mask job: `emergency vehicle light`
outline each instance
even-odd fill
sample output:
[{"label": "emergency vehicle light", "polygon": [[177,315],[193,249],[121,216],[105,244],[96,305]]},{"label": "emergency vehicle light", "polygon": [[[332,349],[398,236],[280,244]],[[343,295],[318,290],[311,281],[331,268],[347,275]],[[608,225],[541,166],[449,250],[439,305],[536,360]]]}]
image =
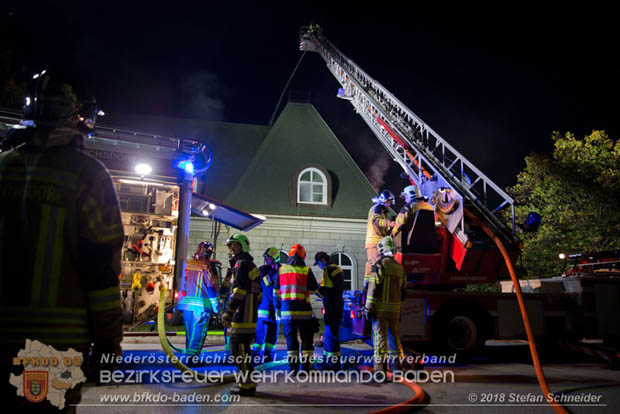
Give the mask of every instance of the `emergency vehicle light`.
[{"label": "emergency vehicle light", "polygon": [[144,176],[150,174],[152,171],[152,169],[150,165],[146,163],[140,163],[135,166],[135,171],[142,176]]},{"label": "emergency vehicle light", "polygon": [[181,160],[177,166],[178,168],[183,169],[188,173],[193,174],[194,172],[194,167],[193,163],[189,160],[183,160],[182,162]]}]

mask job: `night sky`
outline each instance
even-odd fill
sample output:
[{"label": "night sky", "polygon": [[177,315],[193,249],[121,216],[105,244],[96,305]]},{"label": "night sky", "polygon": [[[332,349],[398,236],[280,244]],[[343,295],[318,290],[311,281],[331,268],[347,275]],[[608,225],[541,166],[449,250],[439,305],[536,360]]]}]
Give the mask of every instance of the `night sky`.
[{"label": "night sky", "polygon": [[[111,121],[118,113],[151,114],[267,125],[285,84],[299,58],[299,27],[313,22],[321,25],[327,38],[371,76],[375,78],[501,187],[513,184],[528,152],[551,150],[551,131],[571,131],[580,137],[594,129],[604,129],[615,138],[620,131],[618,112],[619,79],[617,66],[618,38],[614,11],[589,7],[568,9],[565,3],[553,10],[520,2],[502,9],[468,5],[455,8],[444,1],[433,10],[411,1],[408,9],[385,2],[363,7],[361,2],[289,2],[284,4],[239,2],[164,3],[130,2],[101,2],[70,6],[60,2],[30,3],[18,6],[2,5],[2,46],[13,50],[14,63],[25,76],[41,68],[59,66],[76,77],[79,91],[96,96]],[[406,183],[398,178],[399,167],[389,159],[359,116],[355,115],[349,103],[335,97],[338,86],[318,54],[307,53],[291,85],[291,90],[310,93],[312,102],[363,170],[368,172],[374,164],[379,176],[387,171],[385,185],[397,192]]]}]

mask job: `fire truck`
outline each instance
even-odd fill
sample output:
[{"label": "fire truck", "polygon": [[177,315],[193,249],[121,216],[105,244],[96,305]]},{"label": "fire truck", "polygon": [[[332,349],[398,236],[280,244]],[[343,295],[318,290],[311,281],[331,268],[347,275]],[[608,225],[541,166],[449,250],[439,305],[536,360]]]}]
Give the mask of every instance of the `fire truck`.
[{"label": "fire truck", "polygon": [[[246,232],[262,223],[263,219],[226,205],[216,200],[194,192],[197,177],[206,173],[212,161],[211,151],[204,142],[194,139],[165,136],[123,129],[98,123],[94,134],[85,138],[84,151],[104,164],[110,172],[119,199],[124,230],[124,244],[122,250],[122,269],[120,281],[124,328],[130,330],[154,318],[157,313],[161,287],[165,286],[167,290],[167,308],[173,307],[184,285],[188,247],[190,216],[208,217],[212,220]],[[14,110],[0,108],[0,124],[7,127],[20,122],[22,113]]]},{"label": "fire truck", "polygon": [[172,304],[184,290],[189,234],[190,214],[205,217],[243,231],[247,231],[262,223],[261,219],[193,191],[196,185],[196,178],[207,171],[212,161],[212,154],[206,143],[193,139],[169,137],[120,129],[104,125],[97,125],[96,133],[85,140],[85,152],[104,163],[112,175],[120,203],[125,235],[122,257],[121,292],[124,321],[131,327],[156,317],[161,285],[165,286],[169,293],[168,304]]},{"label": "fire truck", "polygon": [[[507,272],[506,261],[515,262],[523,245],[518,236],[522,231],[535,231],[542,219],[537,213],[531,213],[519,224],[515,215],[514,200],[395,96],[331,43],[317,24],[300,28],[300,51],[318,53],[341,86],[336,96],[348,101],[368,126],[384,148],[401,167],[410,181],[419,188],[436,211],[417,211],[412,229],[401,235],[402,253],[396,256],[407,272],[408,284],[407,298],[402,310],[401,333],[404,340],[432,342],[452,352],[468,353],[481,349],[487,339],[523,338],[525,333],[516,299],[512,293],[477,293],[462,291],[466,285],[494,283]],[[580,293],[561,289],[542,289],[534,293],[525,293],[525,303],[534,334],[538,338],[580,337],[584,331],[584,313]],[[352,326],[355,333],[362,334],[359,292],[348,292],[347,308],[350,312],[344,325]],[[596,317],[600,319],[610,312],[620,316],[619,304],[605,298],[605,312],[597,312]],[[619,322],[616,329],[588,333],[595,336],[606,335],[610,338],[619,337],[620,326]],[[604,286],[612,286],[617,297],[619,284],[617,279]]]}]

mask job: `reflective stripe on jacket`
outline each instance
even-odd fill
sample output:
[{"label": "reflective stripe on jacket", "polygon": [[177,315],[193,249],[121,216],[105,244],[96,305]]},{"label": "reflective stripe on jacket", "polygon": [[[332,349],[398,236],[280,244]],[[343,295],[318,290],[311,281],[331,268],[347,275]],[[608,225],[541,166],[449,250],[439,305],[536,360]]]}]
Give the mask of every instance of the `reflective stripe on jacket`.
[{"label": "reflective stripe on jacket", "polygon": [[300,319],[310,319],[312,316],[312,309],[309,296],[312,293],[316,293],[318,289],[318,285],[311,269],[306,266],[303,260],[294,255],[287,260],[287,264],[281,266],[275,288],[277,301],[281,312],[281,320]]},{"label": "reflective stripe on jacket", "polygon": [[217,308],[219,276],[215,267],[219,262],[209,262],[208,264],[201,260],[188,259],[187,264],[184,288],[186,294],[180,298],[177,306],[179,310],[187,310],[200,311],[205,309],[216,310]]},{"label": "reflective stripe on jacket", "polygon": [[68,146],[58,146],[37,150],[24,147],[0,155],[0,320],[2,331],[0,342],[25,344],[25,339],[37,339],[47,344],[71,345],[120,342],[122,335],[119,281],[121,249],[123,241],[123,230],[118,199],[109,173],[103,164],[86,154]]},{"label": "reflective stripe on jacket", "polygon": [[344,274],[342,269],[338,265],[329,264],[323,268],[323,276],[319,288],[319,292],[323,297],[323,304],[325,311],[324,318],[325,324],[332,325],[339,325],[342,319],[344,301],[342,296],[344,287]]},{"label": "reflective stripe on jacket", "polygon": [[261,277],[262,299],[258,309],[258,318],[271,322],[276,322],[276,318],[274,302],[274,286],[278,276],[279,264],[278,264],[276,269],[269,265],[264,265],[259,268]]},{"label": "reflective stripe on jacket", "polygon": [[427,202],[422,200],[417,200],[403,206],[396,218],[395,221],[396,224],[392,230],[392,235],[395,239],[400,231],[406,232],[410,230],[413,225],[413,218],[418,210],[427,210],[434,211],[433,207]]},{"label": "reflective stripe on jacket", "polygon": [[230,318],[232,326],[226,332],[231,335],[238,334],[254,334],[256,330],[257,314],[258,306],[260,302],[262,294],[260,283],[260,273],[253,261],[253,257],[247,253],[241,253],[240,255],[232,257],[231,264],[233,263],[233,273],[230,298],[228,302],[227,308],[224,316]]},{"label": "reflective stripe on jacket", "polygon": [[378,262],[374,265],[369,282],[366,300],[366,306],[370,312],[374,312],[378,317],[399,315],[402,303],[405,297],[407,281],[405,270],[392,256],[382,256]]},{"label": "reflective stripe on jacket", "polygon": [[376,246],[379,241],[384,237],[390,235],[391,228],[390,225],[390,219],[395,213],[389,208],[380,204],[376,204],[371,207],[368,215],[366,236],[365,243],[365,248]]}]

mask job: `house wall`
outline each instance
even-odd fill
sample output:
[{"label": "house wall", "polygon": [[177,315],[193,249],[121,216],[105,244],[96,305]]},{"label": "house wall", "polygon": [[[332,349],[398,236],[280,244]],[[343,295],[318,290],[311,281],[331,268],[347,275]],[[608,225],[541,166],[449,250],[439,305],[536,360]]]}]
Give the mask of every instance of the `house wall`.
[{"label": "house wall", "polygon": [[[366,259],[366,253],[364,245],[366,229],[366,221],[358,219],[343,219],[291,216],[265,215],[267,221],[246,233],[250,241],[250,252],[258,266],[264,264],[262,255],[268,247],[274,246],[288,253],[291,246],[297,243],[301,244],[306,248],[307,254],[306,263],[311,266],[314,262],[314,254],[319,251],[325,251],[331,254],[337,251],[344,252],[352,258],[355,271],[352,277],[352,289],[362,289],[364,270]],[[212,241],[213,223],[210,219],[205,218],[191,217],[188,253],[193,254],[198,243],[204,240]],[[228,250],[225,244],[229,235],[238,231],[222,225],[216,244],[216,259],[223,263],[224,269],[228,268]],[[311,267],[319,284],[323,272],[317,267]],[[315,303],[314,307],[316,312],[317,307]],[[320,305],[318,305],[319,312],[320,316]]]}]

